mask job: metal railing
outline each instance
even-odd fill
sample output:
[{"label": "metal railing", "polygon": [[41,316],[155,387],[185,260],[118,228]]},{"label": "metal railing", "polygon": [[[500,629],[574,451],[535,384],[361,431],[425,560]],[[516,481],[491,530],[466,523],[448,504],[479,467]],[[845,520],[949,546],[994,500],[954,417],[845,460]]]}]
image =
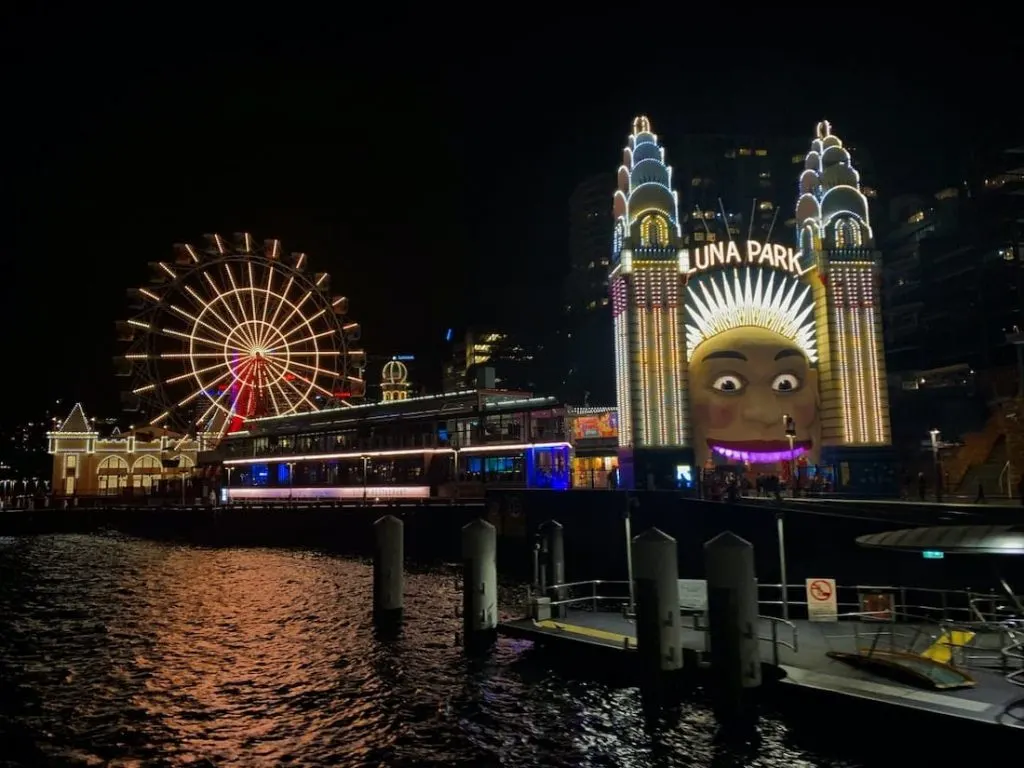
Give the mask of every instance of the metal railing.
[{"label": "metal railing", "polygon": [[[634,618],[628,610],[630,599],[629,594],[602,594],[602,587],[614,585],[628,591],[629,582],[618,580],[589,580],[552,585],[541,591],[550,593],[553,597],[550,601],[550,606],[585,606],[593,612],[597,612],[601,603],[616,603],[620,605],[623,615],[630,619]],[[798,627],[794,622],[778,617],[760,614],[759,619],[767,623],[769,628],[768,636],[759,635],[759,640],[771,643],[774,665],[779,665],[779,651],[783,648],[788,649],[795,653],[799,651]],[[708,633],[708,626],[701,623],[702,612],[691,612],[692,623],[691,628],[695,631]],[[778,634],[781,626],[790,629],[790,636],[788,640]],[[573,590],[578,591],[583,590],[585,594],[572,595]],[[704,648],[707,650],[707,640]]]},{"label": "metal railing", "polygon": [[[1006,592],[981,592],[969,589],[957,590],[887,585],[836,584],[836,604],[839,613],[852,614],[863,610],[862,599],[867,596],[880,595],[888,596],[891,600],[889,611],[911,617],[915,620],[982,622],[1000,623],[1005,617],[997,609],[1008,601]],[[802,608],[806,617],[806,584],[794,584],[762,583],[758,582],[759,605],[765,608]],[[797,600],[791,599],[795,595],[801,595]],[[886,612],[878,609],[879,615]]]},{"label": "metal railing", "polygon": [[1019,665],[1018,669],[1009,672],[1005,675],[1005,679],[1012,684],[1019,686],[1024,687],[1024,633],[1011,632],[1011,642],[1000,650],[1007,667],[1013,664],[1014,660]]},{"label": "metal railing", "polygon": [[[954,666],[999,668],[1010,682],[1024,687],[1024,628],[1021,621],[1008,619],[1003,611],[1008,600],[1020,608],[1020,599],[1004,584],[1005,593],[882,585],[837,585],[837,603],[836,623],[820,624],[825,641],[851,639],[859,652],[863,641],[870,641],[869,655],[885,643],[890,650],[917,651],[922,639],[930,646],[944,637],[950,639],[956,631],[969,633],[972,639],[961,645],[947,642]],[[617,605],[627,619],[632,619],[628,581],[597,579],[550,585],[541,591],[551,595],[551,606],[564,606],[597,612],[603,603]],[[767,636],[758,635],[760,641],[771,643],[773,664],[779,665],[781,648],[799,653],[799,626],[790,619],[771,614],[783,605],[782,590],[790,594],[799,589],[805,595],[807,586],[758,583],[759,618],[770,628]],[[863,610],[862,599],[869,594],[889,596],[889,603],[880,609]],[[689,611],[693,630],[706,633],[708,628],[701,620],[702,611]],[[852,624],[852,634],[824,634],[827,627]],[[805,600],[788,601],[788,606],[806,609],[809,603]],[[775,591],[777,599],[765,599],[760,596]],[[790,629],[788,637],[780,633],[782,627]],[[857,596],[856,601],[849,599],[851,593]]]}]

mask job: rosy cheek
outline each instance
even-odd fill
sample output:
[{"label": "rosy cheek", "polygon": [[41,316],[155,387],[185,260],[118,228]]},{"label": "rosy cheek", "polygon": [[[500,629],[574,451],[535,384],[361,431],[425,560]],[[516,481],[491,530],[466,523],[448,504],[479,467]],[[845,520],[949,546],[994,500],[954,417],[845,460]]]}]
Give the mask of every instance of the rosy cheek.
[{"label": "rosy cheek", "polygon": [[694,408],[694,418],[700,424],[704,425],[706,430],[722,430],[728,428],[736,419],[736,407],[732,405],[702,404]]}]

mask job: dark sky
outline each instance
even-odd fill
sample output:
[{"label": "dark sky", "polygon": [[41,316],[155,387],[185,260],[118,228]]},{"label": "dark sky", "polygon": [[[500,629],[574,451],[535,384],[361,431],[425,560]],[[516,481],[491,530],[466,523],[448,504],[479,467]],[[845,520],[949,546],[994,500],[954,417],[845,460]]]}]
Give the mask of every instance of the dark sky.
[{"label": "dark sky", "polygon": [[[332,273],[334,290],[348,295],[369,352],[431,355],[446,327],[469,322],[548,322],[533,310],[552,293],[566,260],[567,197],[579,179],[616,166],[633,114],[646,112],[672,155],[672,136],[685,132],[809,136],[817,118],[828,117],[842,136],[869,149],[878,167],[880,189],[931,188],[953,174],[960,145],[993,130],[934,69],[920,64],[931,54],[889,54],[886,66],[816,67],[775,49],[702,50],[665,45],[631,51],[631,63],[617,62],[613,30],[572,40],[563,32],[502,40],[450,30],[447,37],[411,21],[373,31],[268,40],[268,32],[147,21],[144,32],[125,19],[51,17],[19,20],[9,32],[19,78],[9,78],[7,187],[14,235],[5,250],[4,312],[8,353],[31,371],[25,399],[5,399],[8,408],[59,394],[112,408],[119,383],[112,377],[113,321],[126,313],[125,289],[147,279],[147,262],[168,258],[173,242],[199,240],[203,233],[249,231],[259,238],[281,237],[287,250],[307,251],[315,267]],[[998,96],[1015,56],[972,58],[962,78],[988,90],[970,94],[973,104]]]}]

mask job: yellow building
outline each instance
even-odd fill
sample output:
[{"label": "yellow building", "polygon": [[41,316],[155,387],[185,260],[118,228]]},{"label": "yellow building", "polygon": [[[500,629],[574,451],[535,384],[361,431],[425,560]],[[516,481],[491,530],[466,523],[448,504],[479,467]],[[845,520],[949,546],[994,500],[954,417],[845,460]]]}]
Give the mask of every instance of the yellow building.
[{"label": "yellow building", "polygon": [[180,482],[184,472],[190,474],[195,466],[200,442],[156,427],[133,429],[123,433],[116,431],[108,437],[101,437],[85,414],[81,404],[76,404],[69,415],[56,431],[48,433],[48,452],[53,456],[52,487],[54,496],[84,496],[152,493],[162,480]]}]

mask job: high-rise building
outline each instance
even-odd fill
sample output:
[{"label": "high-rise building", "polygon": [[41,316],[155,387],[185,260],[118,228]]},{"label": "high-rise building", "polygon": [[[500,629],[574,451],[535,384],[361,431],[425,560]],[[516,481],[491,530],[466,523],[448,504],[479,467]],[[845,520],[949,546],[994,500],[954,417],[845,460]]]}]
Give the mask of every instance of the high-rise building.
[{"label": "high-rise building", "polygon": [[611,311],[608,289],[608,270],[611,253],[608,245],[613,225],[609,201],[615,188],[615,177],[611,174],[598,174],[584,181],[574,190],[569,203],[569,236],[570,270],[565,282],[564,301],[563,346],[565,371],[562,396],[571,402],[609,404],[614,400],[614,378],[603,361],[612,354]]},{"label": "high-rise building", "polygon": [[[684,244],[690,247],[723,240],[791,241],[795,238],[792,202],[793,179],[803,168],[806,152],[806,141],[800,138],[743,136],[739,135],[684,135],[673,139],[674,165],[679,183],[680,208]],[[862,151],[850,151],[862,173],[868,156]],[[862,191],[868,199],[874,197],[875,190],[865,186]]]},{"label": "high-rise building", "polygon": [[[610,275],[622,483],[660,486],[688,484],[699,467],[712,471],[717,464],[800,478],[808,484],[879,487],[894,479],[886,450],[890,440],[881,321],[877,287],[879,266],[866,198],[850,155],[826,121],[819,124],[809,150],[792,175],[799,187],[789,245],[773,242],[776,231],[756,209],[745,230],[735,226],[723,201],[716,237],[685,241],[671,169],[665,164],[665,152],[646,118],[638,117],[625,149],[613,211],[615,221]],[[713,219],[703,219],[698,230],[708,235]]]},{"label": "high-rise building", "polygon": [[496,388],[520,391],[537,391],[537,347],[513,333],[492,328],[469,328],[458,338],[453,334],[449,356],[444,365],[443,376],[443,391],[452,392],[470,388]]},{"label": "high-rise building", "polygon": [[965,181],[927,196],[905,196],[895,199],[890,207],[891,223],[885,246],[886,334],[890,368],[896,371],[926,370],[962,364],[978,371],[1013,366],[1015,353],[1005,334],[1024,324],[1024,148],[992,152],[976,158],[964,174]]}]

